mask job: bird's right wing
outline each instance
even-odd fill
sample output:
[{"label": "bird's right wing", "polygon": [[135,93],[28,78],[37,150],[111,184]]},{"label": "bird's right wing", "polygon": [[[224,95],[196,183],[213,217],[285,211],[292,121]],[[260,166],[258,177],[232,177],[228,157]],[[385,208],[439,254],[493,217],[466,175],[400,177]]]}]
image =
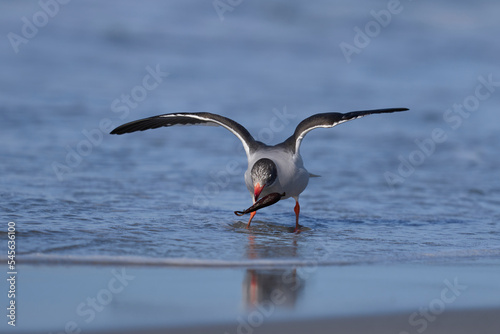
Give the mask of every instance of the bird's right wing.
[{"label": "bird's right wing", "polygon": [[247,156],[257,148],[258,144],[248,131],[248,130],[238,123],[226,117],[215,114],[203,112],[197,113],[191,113],[184,112],[180,113],[175,113],[159,115],[130,122],[119,126],[110,132],[110,134],[121,134],[152,129],[177,125],[210,125],[221,126],[229,130],[240,139],[245,149]]},{"label": "bird's right wing", "polygon": [[310,131],[317,128],[330,128],[347,121],[359,118],[367,115],[381,113],[389,113],[410,110],[406,108],[390,108],[388,109],[378,109],[372,110],[356,111],[345,113],[339,113],[335,112],[316,114],[309,117],[300,122],[296,128],[294,134],[285,141],[285,145],[290,148],[291,148],[294,153],[298,153],[301,142],[305,135]]}]

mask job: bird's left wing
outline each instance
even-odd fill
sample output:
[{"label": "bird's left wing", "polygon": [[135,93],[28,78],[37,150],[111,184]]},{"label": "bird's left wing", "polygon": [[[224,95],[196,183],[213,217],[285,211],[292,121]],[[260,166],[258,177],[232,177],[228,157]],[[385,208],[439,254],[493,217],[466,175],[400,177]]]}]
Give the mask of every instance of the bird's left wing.
[{"label": "bird's left wing", "polygon": [[294,134],[285,141],[285,145],[291,148],[294,153],[298,153],[301,142],[305,135],[310,131],[317,128],[330,128],[347,121],[359,118],[367,115],[381,113],[389,113],[410,110],[406,108],[390,108],[388,109],[378,109],[372,110],[356,111],[345,113],[339,113],[335,112],[315,114],[303,120],[296,128]]},{"label": "bird's left wing", "polygon": [[195,113],[184,113],[175,113],[159,115],[138,120],[127,123],[119,126],[110,132],[110,134],[123,134],[132,132],[171,126],[176,125],[217,125],[226,128],[239,138],[245,149],[247,156],[257,148],[258,144],[248,131],[248,130],[238,123],[226,117],[219,115],[205,112]]}]

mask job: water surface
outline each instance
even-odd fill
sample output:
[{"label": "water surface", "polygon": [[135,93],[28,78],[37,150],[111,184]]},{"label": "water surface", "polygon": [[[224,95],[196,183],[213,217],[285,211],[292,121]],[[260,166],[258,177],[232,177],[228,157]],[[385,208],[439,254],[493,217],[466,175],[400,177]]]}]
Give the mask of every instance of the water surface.
[{"label": "water surface", "polygon": [[[387,8],[384,1],[358,3],[318,1],[314,5],[299,1],[267,3],[244,2],[220,19],[210,2],[159,1],[142,4],[88,1],[69,3],[15,53],[7,38],[3,39],[0,56],[2,70],[0,102],[0,192],[1,220],[17,222],[19,256],[43,262],[44,256],[69,257],[117,257],[134,262],[133,257],[164,260],[239,263],[255,260],[299,262],[313,260],[325,264],[373,262],[396,263],[416,261],[473,262],[500,256],[500,209],[498,89],[495,85],[471,112],[446,114],[448,109],[474,95],[483,79],[499,80],[498,63],[498,3],[494,1],[468,2],[402,2],[403,10],[348,63],[339,46],[342,42],[354,44],[355,27],[363,27],[374,18],[369,13]],[[250,230],[244,229],[245,220],[232,214],[252,204],[242,178],[247,163],[240,142],[225,129],[210,127],[178,127],[112,137],[103,130],[137,118],[177,111],[208,111],[223,114],[245,125],[256,138],[274,144],[286,139],[302,119],[317,112],[358,110],[384,107],[409,107],[410,112],[365,117],[332,129],[312,131],[303,142],[302,153],[308,171],[323,176],[312,180],[301,198],[301,224],[307,227],[298,235],[287,230],[294,225],[293,200],[285,200],[258,213]],[[3,2],[0,13],[2,34],[21,33],[23,16],[30,17],[41,9],[36,2]],[[169,73],[144,97],[130,105],[113,102],[138,91],[150,68]],[[434,129],[440,129],[440,143],[430,142]]]}]

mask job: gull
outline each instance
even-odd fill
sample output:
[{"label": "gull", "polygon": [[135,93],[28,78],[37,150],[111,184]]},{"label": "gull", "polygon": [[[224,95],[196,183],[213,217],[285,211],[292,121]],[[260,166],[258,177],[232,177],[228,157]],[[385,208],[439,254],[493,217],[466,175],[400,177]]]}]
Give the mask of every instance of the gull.
[{"label": "gull", "polygon": [[[220,115],[206,112],[183,112],[164,114],[137,120],[121,125],[110,132],[110,134],[122,134],[177,125],[210,125],[221,126],[232,132],[242,142],[248,161],[248,168],[244,175],[245,184],[251,194],[254,205],[258,199],[273,193],[284,193],[283,199],[290,198],[296,199],[294,209],[296,220],[295,232],[300,231],[299,218],[300,209],[299,196],[306,188],[310,177],[317,176],[309,173],[305,168],[300,153],[300,145],[306,134],[312,130],[319,128],[330,128],[345,122],[373,114],[390,113],[410,110],[406,108],[388,108],[380,109],[346,112],[348,113],[331,112],[315,114],[305,119],[298,124],[293,134],[283,142],[273,146],[265,144],[254,139],[247,129],[233,120]],[[246,227],[249,228],[256,211],[251,213]]]}]

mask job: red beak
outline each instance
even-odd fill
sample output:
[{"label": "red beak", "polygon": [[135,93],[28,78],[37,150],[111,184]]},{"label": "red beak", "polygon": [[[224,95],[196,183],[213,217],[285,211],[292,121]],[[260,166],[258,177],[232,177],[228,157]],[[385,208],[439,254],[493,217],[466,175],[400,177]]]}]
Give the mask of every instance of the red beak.
[{"label": "red beak", "polygon": [[261,187],[260,183],[256,183],[258,184],[255,184],[254,189],[254,197],[255,201],[257,201],[262,191],[265,186],[266,185],[262,186]]}]

